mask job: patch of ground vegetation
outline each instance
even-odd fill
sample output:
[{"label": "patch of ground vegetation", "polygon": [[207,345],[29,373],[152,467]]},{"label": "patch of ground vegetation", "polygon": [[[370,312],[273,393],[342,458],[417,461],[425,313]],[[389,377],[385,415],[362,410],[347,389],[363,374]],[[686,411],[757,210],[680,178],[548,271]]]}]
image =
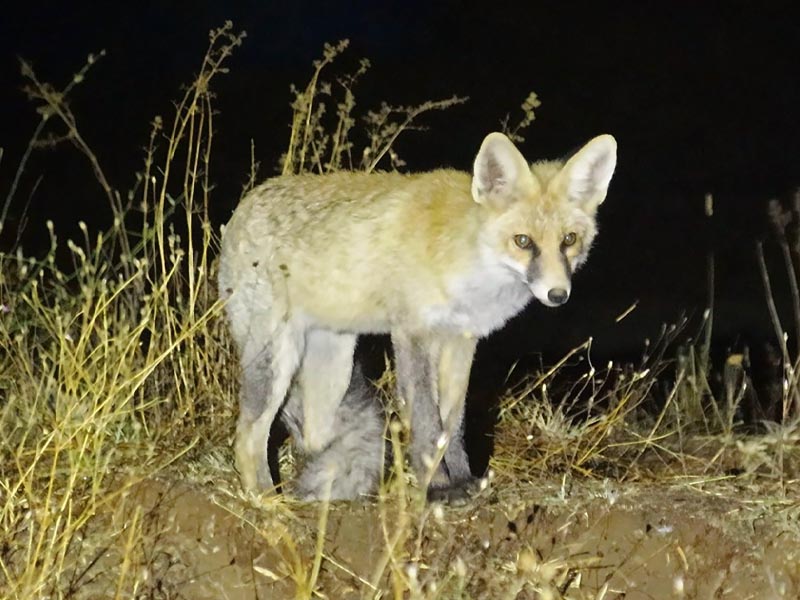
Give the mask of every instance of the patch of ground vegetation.
[{"label": "patch of ground vegetation", "polygon": [[[244,495],[234,470],[231,445],[236,413],[237,367],[213,284],[218,232],[208,218],[212,192],[213,83],[244,36],[227,24],[210,34],[209,50],[170,119],[155,118],[143,168],[133,189],[121,194],[106,177],[101,162],[79,133],[78,120],[67,101],[73,87],[84,84],[96,55],[61,89],[38,79],[30,65],[21,64],[26,90],[41,118],[6,195],[0,227],[5,223],[31,153],[43,146],[69,142],[83,155],[114,212],[114,223],[107,232],[82,231],[83,239],[60,241],[51,225],[51,251],[32,257],[15,248],[0,254],[0,591],[3,598],[574,598],[795,598],[800,596],[800,459],[797,366],[775,315],[781,359],[777,384],[755,399],[745,355],[731,355],[722,369],[713,370],[707,356],[712,314],[708,313],[693,343],[682,326],[665,328],[637,365],[615,364],[596,370],[588,359],[591,340],[557,364],[518,381],[500,399],[494,451],[483,489],[464,507],[428,504],[402,460],[401,431],[392,419],[385,432],[395,449],[392,467],[376,496],[360,502],[303,504],[286,495]],[[328,85],[323,71],[347,46],[343,44],[326,47],[307,87],[294,90],[292,132],[282,164],[284,173],[404,166],[391,144],[424,113],[464,101],[456,97],[412,107],[382,106],[364,116],[365,144],[354,144],[354,85],[369,63]],[[795,212],[773,207],[775,224],[790,268],[796,257],[784,234]],[[533,94],[524,102],[519,125],[505,127],[516,137],[532,122],[538,99]],[[773,418],[754,427],[741,417],[754,402],[771,407]],[[392,409],[391,374],[388,370],[375,392]],[[284,480],[291,481],[291,445],[282,455]],[[249,187],[257,181],[253,163]]]}]

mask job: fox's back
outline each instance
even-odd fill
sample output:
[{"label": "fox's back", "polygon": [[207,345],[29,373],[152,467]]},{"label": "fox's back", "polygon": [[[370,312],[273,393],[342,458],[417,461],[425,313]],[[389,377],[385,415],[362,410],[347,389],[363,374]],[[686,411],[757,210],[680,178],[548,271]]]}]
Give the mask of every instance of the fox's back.
[{"label": "fox's back", "polygon": [[272,240],[287,243],[308,232],[307,228],[312,227],[325,237],[347,235],[351,228],[358,228],[361,223],[380,228],[380,222],[388,222],[390,217],[401,217],[405,213],[421,216],[420,212],[447,211],[470,208],[469,175],[457,171],[442,170],[418,174],[341,172],[324,175],[307,174],[282,176],[270,179],[253,190],[243,199],[235,214],[247,219],[251,228],[258,229],[263,219],[269,226],[268,236]]},{"label": "fox's back", "polygon": [[[341,314],[343,321],[349,321],[351,308],[368,320],[372,311],[376,320],[383,321],[388,313],[401,313],[409,302],[425,303],[426,298],[409,296],[426,294],[435,304],[444,271],[457,268],[460,261],[468,261],[476,249],[473,237],[478,226],[468,173],[442,170],[415,175],[347,173],[275,177],[258,186],[244,198],[226,228],[222,246],[223,270],[232,276],[221,274],[221,285],[236,285],[230,279],[240,273],[257,269],[273,280],[280,276],[293,303],[313,311],[316,304],[325,304],[318,309]],[[327,299],[318,297],[334,298],[336,307],[328,306]]]}]

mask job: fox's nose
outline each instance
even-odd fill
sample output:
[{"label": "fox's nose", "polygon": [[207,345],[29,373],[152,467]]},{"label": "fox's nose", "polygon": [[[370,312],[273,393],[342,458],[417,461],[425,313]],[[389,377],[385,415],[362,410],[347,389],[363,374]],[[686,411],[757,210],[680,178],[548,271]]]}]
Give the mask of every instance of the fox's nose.
[{"label": "fox's nose", "polygon": [[554,304],[558,305],[563,304],[568,300],[569,294],[567,290],[563,288],[553,288],[548,291],[548,299]]}]

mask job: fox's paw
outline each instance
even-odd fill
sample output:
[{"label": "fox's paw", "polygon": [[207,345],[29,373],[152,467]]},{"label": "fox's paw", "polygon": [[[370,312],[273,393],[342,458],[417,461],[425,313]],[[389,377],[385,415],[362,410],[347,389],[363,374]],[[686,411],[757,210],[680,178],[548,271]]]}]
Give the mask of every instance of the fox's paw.
[{"label": "fox's paw", "polygon": [[451,483],[444,486],[430,486],[427,491],[427,498],[429,502],[437,502],[447,504],[451,506],[462,506],[468,503],[472,497],[478,493],[482,488],[482,478],[470,477],[470,478]]}]

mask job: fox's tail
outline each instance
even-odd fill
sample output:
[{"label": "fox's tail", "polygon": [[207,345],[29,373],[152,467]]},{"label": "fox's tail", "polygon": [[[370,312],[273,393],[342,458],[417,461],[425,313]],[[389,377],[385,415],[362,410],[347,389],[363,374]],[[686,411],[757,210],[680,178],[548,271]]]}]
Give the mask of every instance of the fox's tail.
[{"label": "fox's tail", "polygon": [[382,406],[375,392],[363,376],[359,366],[355,364],[350,385],[337,411],[331,427],[334,432],[333,440],[323,449],[309,456],[305,466],[295,485],[295,494],[303,500],[342,499],[353,499],[376,491],[386,460],[386,445],[384,439],[384,419]]}]

